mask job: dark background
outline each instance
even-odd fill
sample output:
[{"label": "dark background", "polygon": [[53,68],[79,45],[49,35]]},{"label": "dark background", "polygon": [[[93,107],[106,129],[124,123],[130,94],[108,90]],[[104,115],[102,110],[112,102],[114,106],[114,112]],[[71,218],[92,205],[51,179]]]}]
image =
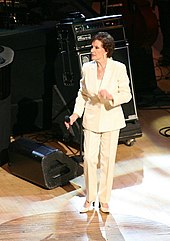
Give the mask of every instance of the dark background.
[{"label": "dark background", "polygon": [[[68,18],[76,19],[83,16],[78,14],[71,14],[76,12],[83,14],[85,18],[89,18],[103,16],[105,12],[105,1],[101,1],[100,6],[100,11],[93,9],[93,1],[78,1],[36,0],[28,1],[7,1],[7,5],[0,1],[0,46],[8,46],[15,52],[14,59],[10,67],[10,77],[7,82],[10,82],[10,93],[7,99],[0,100],[1,123],[7,121],[8,124],[10,117],[10,124],[6,128],[11,130],[6,131],[15,137],[27,133],[50,129],[55,124],[56,135],[62,138],[63,131],[56,121],[59,115],[59,119],[65,117],[60,113],[69,114],[72,109],[78,88],[80,73],[77,56],[74,52],[70,52],[74,78],[74,84],[67,87],[63,85],[62,78],[62,68],[60,47],[58,44],[56,25],[57,21],[62,21]],[[154,91],[157,86],[154,71],[151,44],[144,41],[139,43],[131,33],[126,25],[124,25],[129,44],[130,62],[132,72],[134,88],[137,104],[140,100],[141,93]],[[124,18],[128,18],[124,14],[124,8],[109,12],[109,14],[118,14],[122,12]],[[4,109],[10,109],[11,116],[3,116]],[[7,148],[10,141],[4,141]],[[61,97],[64,97],[65,105]],[[1,124],[0,133],[3,128]],[[7,139],[9,140],[9,134],[7,134]],[[9,107],[9,97],[11,102]]]}]

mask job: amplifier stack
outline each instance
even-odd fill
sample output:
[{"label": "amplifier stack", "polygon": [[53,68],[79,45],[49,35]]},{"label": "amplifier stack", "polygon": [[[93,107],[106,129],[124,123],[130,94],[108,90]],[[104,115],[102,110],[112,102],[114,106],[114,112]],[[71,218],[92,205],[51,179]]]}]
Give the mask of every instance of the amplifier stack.
[{"label": "amplifier stack", "polygon": [[75,42],[76,51],[77,50],[83,50],[91,46],[91,40],[93,35],[100,31],[108,31],[106,32],[114,31],[114,37],[115,43],[121,42],[125,42],[126,40],[125,33],[122,20],[122,15],[110,15],[112,16],[108,16],[93,18],[87,19],[83,22],[77,23],[72,22],[74,23],[71,26]]},{"label": "amplifier stack", "polygon": [[[113,59],[123,62],[126,65],[128,74],[130,79],[130,85],[132,93],[132,98],[130,102],[122,105],[125,117],[128,126],[121,131],[120,136],[120,141],[124,141],[132,145],[133,141],[128,142],[141,135],[141,130],[138,121],[135,99],[132,77],[129,53],[129,45],[125,33],[122,16],[120,15],[114,15],[85,19],[77,19],[61,21],[56,25],[57,33],[57,42],[59,51],[58,54],[56,66],[57,73],[56,74],[56,82],[54,96],[55,103],[53,107],[53,122],[60,126],[60,130],[65,131],[65,127],[61,125],[61,120],[63,120],[65,115],[69,115],[72,111],[79,87],[79,83],[81,76],[81,68],[84,63],[90,61],[91,38],[99,31],[105,31],[112,35],[115,41],[115,50],[113,55]],[[75,124],[74,129],[75,134],[73,138],[79,141],[79,129]],[[125,132],[128,127],[128,134]],[[57,107],[57,100],[59,104]]]}]

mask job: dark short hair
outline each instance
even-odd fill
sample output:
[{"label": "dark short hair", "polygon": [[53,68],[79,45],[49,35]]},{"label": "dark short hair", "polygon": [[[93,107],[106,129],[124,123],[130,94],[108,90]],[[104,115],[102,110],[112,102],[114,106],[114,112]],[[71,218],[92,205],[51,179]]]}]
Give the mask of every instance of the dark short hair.
[{"label": "dark short hair", "polygon": [[98,40],[102,42],[102,46],[105,50],[107,53],[107,57],[112,57],[115,46],[114,38],[107,32],[98,32],[97,34],[92,37],[92,41],[90,42],[95,42],[93,41]]}]

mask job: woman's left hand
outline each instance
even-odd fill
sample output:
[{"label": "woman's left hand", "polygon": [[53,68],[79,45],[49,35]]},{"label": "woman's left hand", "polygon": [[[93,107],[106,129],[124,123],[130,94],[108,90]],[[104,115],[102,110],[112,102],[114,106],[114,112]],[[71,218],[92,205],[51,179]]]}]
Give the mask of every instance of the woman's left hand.
[{"label": "woman's left hand", "polygon": [[113,100],[113,96],[105,89],[103,89],[99,91],[98,94],[99,99],[103,99],[102,98],[106,100]]}]

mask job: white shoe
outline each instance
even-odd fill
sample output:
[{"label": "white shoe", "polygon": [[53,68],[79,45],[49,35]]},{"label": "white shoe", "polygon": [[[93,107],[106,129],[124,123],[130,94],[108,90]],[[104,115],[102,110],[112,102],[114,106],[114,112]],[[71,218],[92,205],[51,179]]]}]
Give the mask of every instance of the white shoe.
[{"label": "white shoe", "polygon": [[[87,213],[89,211],[93,210],[94,206],[94,202],[90,203],[92,202],[85,201],[84,205],[80,211],[80,213]],[[91,206],[92,203],[93,206]]]},{"label": "white shoe", "polygon": [[101,212],[109,214],[110,212],[109,207],[107,203],[105,204],[99,203],[99,208]]}]

